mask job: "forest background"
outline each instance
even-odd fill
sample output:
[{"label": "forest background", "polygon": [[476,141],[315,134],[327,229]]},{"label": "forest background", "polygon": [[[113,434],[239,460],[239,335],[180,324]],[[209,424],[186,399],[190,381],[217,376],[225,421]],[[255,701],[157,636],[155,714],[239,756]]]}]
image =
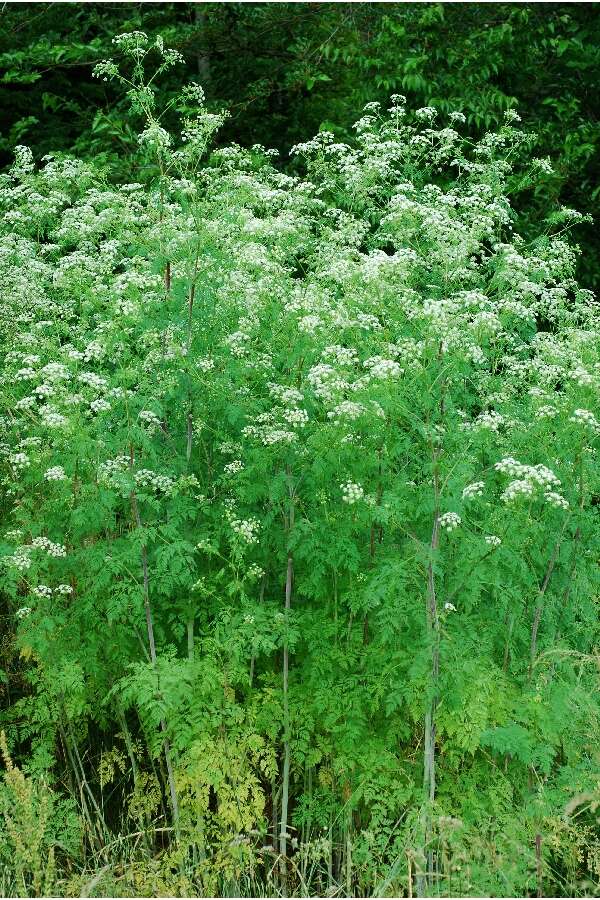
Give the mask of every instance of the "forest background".
[{"label": "forest background", "polygon": [[596,896],[600,893],[600,704],[598,700],[600,349],[595,292],[599,287],[600,10],[598,4],[276,3],[4,3],[0,9],[0,348],[4,367],[0,387],[0,624],[0,894],[11,895]]}]

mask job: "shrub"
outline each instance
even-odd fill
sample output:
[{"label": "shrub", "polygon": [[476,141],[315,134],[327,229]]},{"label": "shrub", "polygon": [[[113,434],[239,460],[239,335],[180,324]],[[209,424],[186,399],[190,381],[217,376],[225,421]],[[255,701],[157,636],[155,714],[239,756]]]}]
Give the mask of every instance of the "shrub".
[{"label": "shrub", "polygon": [[[38,170],[24,148],[2,183],[1,301],[4,326],[3,556],[5,596],[34,690],[12,707],[27,714],[34,753],[61,740],[75,750],[90,726],[114,737],[132,709],[169,805],[181,865],[213,866],[231,883],[252,868],[289,891],[293,885],[323,892],[337,879],[349,894],[383,883],[398,891],[413,877],[419,893],[571,891],[592,874],[585,850],[575,871],[562,863],[555,824],[570,796],[593,786],[598,729],[595,671],[587,662],[597,639],[598,466],[600,360],[597,304],[573,279],[576,252],[564,235],[577,214],[564,210],[540,226],[540,238],[529,244],[513,232],[510,192],[537,177],[529,139],[510,123],[474,144],[460,136],[460,113],[441,128],[431,107],[409,113],[398,95],[386,113],[371,103],[358,123],[354,145],[339,144],[325,131],[295,149],[305,176],[281,175],[264,148],[227,147],[206,156],[209,137],[222,119],[205,111],[198,87],[182,91],[183,142],[163,132],[143,70],[152,48],[139,33],[118,39],[135,64],[128,84],[133,114],[145,118],[140,137],[149,182],[114,186],[77,160],[51,158]],[[177,60],[159,44],[159,71]],[[98,74],[124,79],[111,61]]]}]

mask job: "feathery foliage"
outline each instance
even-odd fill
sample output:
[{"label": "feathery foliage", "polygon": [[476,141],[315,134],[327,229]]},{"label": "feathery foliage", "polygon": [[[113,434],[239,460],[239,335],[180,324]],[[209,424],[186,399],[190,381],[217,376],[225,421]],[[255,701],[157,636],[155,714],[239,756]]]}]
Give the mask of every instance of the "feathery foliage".
[{"label": "feathery foliage", "polygon": [[[189,84],[173,102],[183,121],[179,137],[166,130],[151,84],[178,61],[178,53],[136,31],[115,39],[127,66],[103,61],[95,73],[124,87],[140,137],[136,160],[144,180],[115,186],[107,172],[75,158],[47,157],[38,166],[24,146],[0,184],[3,439],[0,553],[5,638],[2,649],[6,773],[0,807],[14,862],[4,859],[7,892],[118,895],[312,894],[457,896],[584,895],[598,891],[598,550],[600,342],[597,301],[574,278],[577,254],[567,235],[580,214],[558,207],[526,239],[516,232],[513,199],[550,173],[509,109],[502,126],[473,142],[458,111],[443,120],[432,106],[410,111],[397,93],[386,111],[370,102],[348,143],[325,131],[293,148],[299,174],[282,174],[264,147],[210,146],[226,116],[206,108],[201,87]],[[36,843],[20,850],[16,822],[43,821]]]}]

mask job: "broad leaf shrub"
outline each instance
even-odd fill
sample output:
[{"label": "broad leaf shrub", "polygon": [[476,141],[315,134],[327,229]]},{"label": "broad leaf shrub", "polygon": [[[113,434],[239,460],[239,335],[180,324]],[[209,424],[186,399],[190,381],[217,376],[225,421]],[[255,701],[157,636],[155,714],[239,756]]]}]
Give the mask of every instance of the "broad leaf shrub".
[{"label": "broad leaf shrub", "polygon": [[[2,448],[2,604],[10,636],[2,654],[13,688],[1,713],[12,753],[33,776],[77,797],[85,839],[62,857],[84,880],[64,875],[64,891],[80,892],[96,857],[105,868],[90,883],[99,892],[199,894],[272,892],[508,896],[597,892],[600,848],[597,826],[599,710],[597,701],[600,334],[597,303],[572,277],[577,254],[565,234],[576,213],[562,209],[529,244],[513,232],[510,187],[534,179],[544,166],[530,156],[530,140],[510,123],[475,144],[461,137],[460,113],[438,126],[432,107],[409,112],[397,94],[387,112],[370,103],[349,146],[323,132],[295,149],[303,176],[281,175],[265,149],[231,146],[206,155],[210,136],[223,119],[204,110],[199,87],[186,88],[179,99],[184,118],[182,142],[163,131],[143,69],[151,49],[139,33],[117,39],[135,64],[127,84],[150,182],[112,186],[99,171],[74,159],[47,158],[37,167],[24,147],[1,183]],[[121,868],[110,863],[111,828],[147,835]],[[98,74],[126,81],[109,61]],[[158,43],[162,69],[177,60]]]}]

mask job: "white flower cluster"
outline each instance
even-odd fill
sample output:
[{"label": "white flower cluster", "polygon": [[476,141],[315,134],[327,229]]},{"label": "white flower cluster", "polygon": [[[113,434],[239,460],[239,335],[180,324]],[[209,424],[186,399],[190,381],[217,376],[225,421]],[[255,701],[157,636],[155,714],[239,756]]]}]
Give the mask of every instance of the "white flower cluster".
[{"label": "white flower cluster", "polygon": [[63,466],[54,466],[45,471],[44,475],[44,479],[48,481],[61,481],[66,479],[66,475]]},{"label": "white flower cluster", "polygon": [[14,153],[15,159],[9,173],[15,178],[19,178],[34,171],[35,165],[32,152],[29,147],[22,145],[16,145],[14,149]]},{"label": "white flower cluster", "polygon": [[260,530],[260,524],[257,519],[253,518],[245,520],[227,516],[229,524],[233,532],[241,537],[249,545],[258,543],[258,534]]},{"label": "white flower cluster", "polygon": [[317,329],[324,324],[321,318],[316,315],[307,315],[298,319],[298,327],[299,331],[308,334],[314,334]]},{"label": "white flower cluster", "polygon": [[51,541],[42,535],[33,539],[31,543],[17,547],[12,555],[5,556],[3,559],[4,564],[10,568],[14,568],[22,572],[27,570],[32,566],[31,553],[35,550],[41,550],[47,553],[51,558],[64,558],[67,554],[66,548],[62,545]]},{"label": "white flower cluster", "polygon": [[378,356],[374,356],[364,361],[363,366],[368,369],[371,377],[383,380],[389,378],[395,378],[403,375],[403,369],[395,360],[387,359]]},{"label": "white flower cluster", "polygon": [[543,487],[560,485],[560,481],[553,472],[549,468],[542,464],[534,466],[523,464],[511,457],[507,457],[494,464],[494,469],[500,473],[525,479],[533,484]]},{"label": "white flower cluster", "polygon": [[66,548],[62,545],[51,541],[44,536],[40,536],[33,539],[30,546],[35,549],[39,549],[45,551],[50,556],[54,558],[66,557]]},{"label": "white flower cluster", "polygon": [[600,434],[600,423],[592,412],[586,409],[575,409],[569,420],[570,421],[576,424],[582,425],[589,428],[597,434]]},{"label": "white flower cluster", "polygon": [[70,585],[66,584],[60,584],[54,589],[54,593],[61,595],[69,595],[73,593],[73,589]]},{"label": "white flower cluster", "polygon": [[30,460],[27,454],[22,452],[18,452],[10,455],[9,459],[14,468],[19,469],[24,469],[30,467]]},{"label": "white flower cluster", "polygon": [[268,386],[270,395],[284,404],[289,407],[294,407],[304,400],[302,393],[296,388],[271,382],[266,385]]},{"label": "white flower cluster", "polygon": [[60,584],[54,589],[42,584],[40,584],[33,588],[32,593],[40,599],[49,598],[54,594],[66,596],[73,593],[73,588],[67,584]]},{"label": "white flower cluster", "polygon": [[364,497],[364,488],[358,483],[348,481],[340,485],[342,492],[342,501],[350,505],[354,504],[359,501]]},{"label": "white flower cluster", "polygon": [[532,161],[532,165],[544,174],[553,175],[554,171],[550,159],[547,157],[543,158],[534,158]]},{"label": "white flower cluster", "polygon": [[307,374],[307,379],[317,397],[327,402],[333,402],[337,395],[348,387],[348,383],[334,367],[329,364],[321,363],[312,367]]},{"label": "white flower cluster", "polygon": [[55,387],[50,384],[42,383],[34,388],[33,392],[36,396],[41,398],[45,397],[49,397],[55,395],[56,391]]},{"label": "white flower cluster", "polygon": [[138,139],[140,144],[146,144],[150,147],[160,150],[166,150],[172,145],[172,138],[168,131],[161,126],[154,122],[139,134]]},{"label": "white flower cluster", "polygon": [[502,543],[501,538],[495,535],[486,535],[484,539],[486,544],[493,547],[499,547]]},{"label": "white flower cluster", "polygon": [[271,446],[277,444],[290,444],[297,440],[295,433],[282,428],[267,424],[259,426],[245,426],[242,430],[243,435],[259,439],[264,446]]},{"label": "white flower cluster", "polygon": [[476,428],[486,428],[490,431],[497,432],[504,423],[504,416],[501,415],[494,410],[490,410],[489,412],[480,413],[475,420],[474,424]]},{"label": "white flower cluster", "polygon": [[293,408],[283,411],[283,417],[291,426],[301,428],[305,427],[309,419],[308,414],[305,409]]},{"label": "white flower cluster", "polygon": [[227,455],[235,455],[241,452],[242,448],[240,444],[230,441],[226,441],[218,444],[218,449],[222,454]]},{"label": "white flower cluster", "polygon": [[35,397],[31,396],[26,396],[19,400],[15,403],[15,407],[18,411],[32,409],[35,405]]},{"label": "white flower cluster", "polygon": [[[245,426],[242,430],[242,434],[248,437],[256,438],[265,446],[270,446],[278,444],[290,444],[296,441],[297,437],[294,432],[282,427],[282,423],[277,421],[278,413],[281,414],[282,410],[276,410],[257,415],[254,420],[254,424]],[[307,417],[304,411],[299,411],[298,421],[302,423],[301,427],[306,423]],[[296,410],[287,410],[288,415]]]},{"label": "white flower cluster", "polygon": [[382,326],[378,318],[374,315],[367,313],[358,313],[355,320],[357,325],[361,327],[363,330],[370,331],[375,331],[380,330]]},{"label": "white flower cluster", "polygon": [[94,389],[99,390],[107,388],[108,383],[106,379],[92,372],[83,372],[78,377],[78,381]]},{"label": "white flower cluster", "polygon": [[44,376],[46,380],[51,382],[71,379],[71,374],[65,365],[57,362],[52,362],[47,364],[41,369],[40,374]]},{"label": "white flower cluster", "polygon": [[546,404],[541,406],[537,409],[535,413],[535,417],[540,419],[549,418],[554,418],[558,413],[558,409],[554,406],[550,404]]},{"label": "white flower cluster", "polygon": [[30,556],[31,550],[30,546],[26,545],[15,549],[14,553],[3,558],[3,562],[7,567],[16,569],[17,571],[22,572],[26,571],[32,566],[32,561]]},{"label": "white flower cluster", "polygon": [[438,518],[439,525],[449,533],[450,533],[459,527],[462,521],[461,516],[453,512],[446,512]]},{"label": "white flower cluster", "polygon": [[339,424],[344,420],[354,421],[360,418],[366,411],[365,406],[361,403],[346,400],[341,403],[336,405],[333,409],[326,414],[329,419],[333,420],[334,424]]},{"label": "white flower cluster", "polygon": [[66,417],[50,407],[47,407],[39,412],[40,413],[43,424],[50,428],[60,428],[65,426],[69,423]]},{"label": "white flower cluster", "polygon": [[358,352],[353,348],[340,345],[329,345],[324,348],[321,355],[323,359],[332,361],[340,365],[352,366],[358,362]]},{"label": "white flower cluster", "polygon": [[28,367],[17,370],[14,376],[15,380],[20,381],[31,380],[36,377],[37,373],[31,367]]},{"label": "white flower cluster", "polygon": [[522,464],[510,456],[494,464],[497,471],[517,478],[510,482],[501,496],[501,500],[510,503],[521,498],[533,498],[540,488],[543,492],[544,500],[556,508],[568,509],[569,505],[567,500],[551,488],[560,486],[561,482],[551,470],[542,464],[534,466]]},{"label": "white flower cluster", "polygon": [[470,484],[465,487],[462,492],[462,499],[470,499],[474,497],[478,497],[483,496],[483,491],[485,486],[485,482],[479,481]]},{"label": "white flower cluster", "polygon": [[152,431],[160,427],[161,423],[160,417],[153,412],[149,410],[142,410],[137,414],[140,421],[149,426]]},{"label": "white flower cluster", "polygon": [[504,416],[493,410],[481,413],[480,413],[472,423],[466,423],[464,427],[478,429],[489,430],[495,433],[498,433],[499,429],[505,422]]},{"label": "white flower cluster", "polygon": [[89,407],[91,411],[95,413],[108,411],[111,409],[111,405],[108,401],[103,398],[96,398],[90,402]]},{"label": "white flower cluster", "polygon": [[243,358],[247,355],[248,351],[246,344],[250,341],[250,335],[240,330],[237,331],[232,333],[225,339],[225,343],[229,348],[232,355],[239,358]]},{"label": "white flower cluster", "polygon": [[477,330],[486,331],[497,333],[502,329],[502,324],[498,317],[494,312],[487,310],[479,312],[475,315],[472,321],[472,327]]},{"label": "white flower cluster", "polygon": [[224,466],[224,470],[227,474],[232,475],[236,474],[240,472],[244,469],[244,465],[242,461],[237,458]]},{"label": "white flower cluster", "polygon": [[123,473],[130,468],[130,461],[128,457],[123,454],[113,459],[109,459],[99,465],[98,470],[98,479],[99,483],[107,487],[112,486],[115,478]]},{"label": "white flower cluster", "polygon": [[554,491],[546,491],[544,495],[545,499],[548,503],[556,508],[563,509],[569,509],[569,502],[560,494]]},{"label": "white flower cluster", "polygon": [[94,360],[101,360],[105,354],[105,349],[101,343],[95,340],[93,340],[87,344],[83,352],[83,361],[88,362]]},{"label": "white flower cluster", "polygon": [[510,483],[500,497],[504,502],[509,503],[521,497],[529,497],[533,496],[535,487],[531,481],[524,479],[515,479]]},{"label": "white flower cluster", "polygon": [[136,484],[142,487],[149,488],[160,493],[168,495],[173,492],[175,484],[174,479],[165,475],[158,474],[148,469],[141,469],[136,472],[134,476]]},{"label": "white flower cluster", "polygon": [[424,107],[416,110],[415,113],[415,118],[421,121],[432,122],[436,118],[437,114],[437,109],[433,107]]},{"label": "white flower cluster", "polygon": [[582,365],[578,365],[569,373],[569,377],[577,383],[581,387],[585,387],[592,386],[595,382],[594,378]]}]

